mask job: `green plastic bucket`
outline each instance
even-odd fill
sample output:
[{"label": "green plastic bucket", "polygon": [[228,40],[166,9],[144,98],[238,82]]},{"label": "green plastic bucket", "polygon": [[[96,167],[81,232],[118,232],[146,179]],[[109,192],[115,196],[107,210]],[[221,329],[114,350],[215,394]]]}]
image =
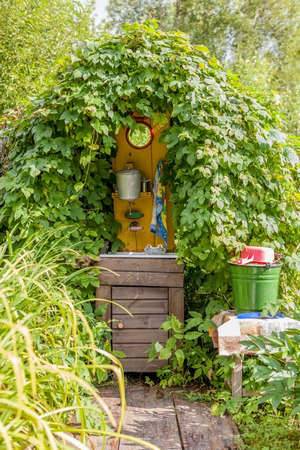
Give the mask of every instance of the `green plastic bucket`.
[{"label": "green plastic bucket", "polygon": [[245,265],[241,265],[234,263],[229,263],[232,283],[234,304],[238,313],[245,312],[261,311],[265,309],[270,305],[275,303],[278,298],[279,282],[280,276],[281,264],[263,265],[253,264]]}]

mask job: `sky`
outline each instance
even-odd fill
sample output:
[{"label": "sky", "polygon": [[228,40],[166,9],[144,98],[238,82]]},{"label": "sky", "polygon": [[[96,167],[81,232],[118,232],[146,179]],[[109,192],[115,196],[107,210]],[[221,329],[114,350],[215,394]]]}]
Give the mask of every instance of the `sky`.
[{"label": "sky", "polygon": [[106,12],[105,14],[106,7],[108,3],[108,0],[96,0],[96,8],[97,22],[100,22],[104,17],[105,19]]}]

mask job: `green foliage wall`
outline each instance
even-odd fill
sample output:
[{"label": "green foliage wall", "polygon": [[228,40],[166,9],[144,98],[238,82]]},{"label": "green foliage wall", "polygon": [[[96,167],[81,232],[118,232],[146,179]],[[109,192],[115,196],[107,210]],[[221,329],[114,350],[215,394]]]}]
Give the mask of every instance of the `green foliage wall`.
[{"label": "green foliage wall", "polygon": [[128,26],[121,35],[112,36],[108,35],[97,41],[88,43],[75,54],[68,68],[60,74],[56,87],[33,105],[31,109],[11,132],[12,147],[10,169],[0,182],[1,192],[0,220],[2,229],[17,227],[20,239],[30,231],[45,227],[57,227],[61,224],[75,224],[77,229],[72,238],[84,240],[81,250],[97,254],[106,240],[115,242],[116,229],[111,210],[111,168],[110,161],[116,150],[115,135],[120,127],[133,125],[129,114],[134,111],[160,121],[160,114],[169,114],[171,126],[162,137],[168,148],[168,169],[166,177],[173,193],[174,215],[177,231],[177,253],[189,266],[201,268],[204,275],[214,274],[213,289],[224,287],[224,270],[227,258],[245,243],[271,244],[279,251],[292,251],[293,243],[299,241],[299,217],[295,208],[293,193],[293,180],[290,162],[292,150],[284,146],[285,137],[276,127],[280,125],[276,114],[267,109],[250,96],[236,78],[227,74],[215,58],[202,46],[194,46],[180,33],[163,33],[148,23]]},{"label": "green foliage wall", "polygon": [[286,115],[285,129],[294,134],[299,134],[300,118],[300,61],[299,57],[300,47],[300,2],[296,0],[180,0],[110,0],[107,9],[107,19],[104,25],[111,30],[118,28],[125,22],[142,22],[147,19],[156,18],[164,30],[176,29],[187,33],[191,39],[193,43],[204,43],[228,68],[238,73],[244,83],[252,86],[264,96],[275,100],[280,110]]}]

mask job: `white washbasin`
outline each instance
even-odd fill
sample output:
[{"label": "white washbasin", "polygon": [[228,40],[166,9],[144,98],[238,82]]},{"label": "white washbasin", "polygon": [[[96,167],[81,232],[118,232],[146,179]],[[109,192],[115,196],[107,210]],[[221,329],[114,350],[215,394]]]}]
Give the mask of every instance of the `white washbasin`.
[{"label": "white washbasin", "polygon": [[100,258],[118,258],[122,257],[126,258],[130,257],[135,258],[157,258],[176,259],[176,256],[177,257],[175,253],[167,253],[169,252],[162,254],[148,254],[144,252],[118,252],[114,253],[100,254]]}]

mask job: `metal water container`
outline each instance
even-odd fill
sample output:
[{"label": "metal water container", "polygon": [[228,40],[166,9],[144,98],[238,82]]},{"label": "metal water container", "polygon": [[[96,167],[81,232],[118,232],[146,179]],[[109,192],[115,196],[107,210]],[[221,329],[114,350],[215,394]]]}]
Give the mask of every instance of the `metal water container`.
[{"label": "metal water container", "polygon": [[125,169],[117,172],[116,177],[117,187],[120,199],[130,201],[136,200],[139,196],[141,191],[141,172],[136,169],[133,168],[129,169]]}]

